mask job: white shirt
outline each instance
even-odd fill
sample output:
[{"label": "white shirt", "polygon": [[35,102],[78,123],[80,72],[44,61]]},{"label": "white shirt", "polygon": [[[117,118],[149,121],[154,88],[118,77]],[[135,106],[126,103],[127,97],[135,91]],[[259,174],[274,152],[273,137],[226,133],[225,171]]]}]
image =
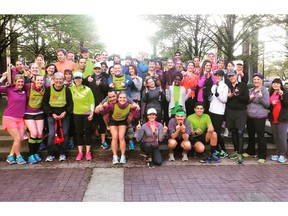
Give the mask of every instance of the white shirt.
[{"label": "white shirt", "polygon": [[228,97],[228,86],[222,81],[220,81],[218,86],[217,91],[219,95],[218,97],[215,96],[217,84],[214,84],[211,89],[211,91],[213,94],[212,98],[211,98],[209,111],[212,113],[220,115],[224,115],[226,106],[226,104]]}]

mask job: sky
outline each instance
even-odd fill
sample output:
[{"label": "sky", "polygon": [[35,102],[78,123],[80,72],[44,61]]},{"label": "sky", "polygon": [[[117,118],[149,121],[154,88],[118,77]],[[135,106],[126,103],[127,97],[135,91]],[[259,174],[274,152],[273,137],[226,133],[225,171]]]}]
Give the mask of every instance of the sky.
[{"label": "sky", "polygon": [[[142,14],[191,14],[196,13],[215,14],[240,13],[244,14],[265,13],[287,13],[288,11],[283,5],[281,0],[274,0],[272,4],[263,0],[260,5],[256,2],[254,7],[251,0],[241,0],[241,4],[237,4],[237,7],[231,7],[231,0],[205,0],[205,4],[200,3],[195,7],[195,1],[187,0],[168,0],[164,1],[150,0],[141,1],[135,0],[119,0],[99,1],[95,2],[87,0],[75,1],[77,0],[69,0],[69,4],[67,4],[68,0],[49,0],[49,4],[43,5],[39,4],[39,0],[11,0],[1,3],[0,13],[11,13],[52,14],[85,14],[94,16],[98,27],[98,32],[101,42],[104,43],[109,54],[117,53],[123,57],[127,54],[132,54],[134,57],[139,51],[143,51],[152,54],[153,50],[148,38],[156,31],[156,26],[145,21],[139,16]],[[277,43],[270,42],[265,48],[267,55],[273,56],[273,49],[279,50]],[[262,40],[269,40],[263,36]]]},{"label": "sky", "polygon": [[108,19],[108,18],[103,21],[103,16],[100,14],[94,14],[95,19],[97,26],[97,32],[99,32],[100,40],[106,45],[106,49],[109,54],[119,54],[124,57],[129,54],[135,57],[138,52],[146,52],[152,55],[153,49],[149,41],[149,37],[153,35],[156,30],[157,29],[155,25],[146,21],[138,14],[124,14],[116,18],[118,19]]}]

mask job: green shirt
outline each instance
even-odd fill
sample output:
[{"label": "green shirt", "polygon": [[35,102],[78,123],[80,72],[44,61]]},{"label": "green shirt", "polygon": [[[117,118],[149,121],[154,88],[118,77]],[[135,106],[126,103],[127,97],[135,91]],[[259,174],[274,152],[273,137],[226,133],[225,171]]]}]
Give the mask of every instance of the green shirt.
[{"label": "green shirt", "polygon": [[212,123],[210,116],[207,114],[203,113],[201,117],[199,118],[195,113],[193,114],[188,116],[187,119],[190,123],[191,128],[195,131],[199,128],[202,132],[201,134],[193,135],[193,137],[194,137],[198,136],[202,134],[206,131],[208,126],[213,124]]},{"label": "green shirt", "polygon": [[74,105],[73,108],[73,113],[76,114],[89,114],[89,113],[91,110],[91,106],[94,106],[94,97],[92,91],[89,87],[83,85],[79,86],[74,85],[70,87],[71,92]]}]

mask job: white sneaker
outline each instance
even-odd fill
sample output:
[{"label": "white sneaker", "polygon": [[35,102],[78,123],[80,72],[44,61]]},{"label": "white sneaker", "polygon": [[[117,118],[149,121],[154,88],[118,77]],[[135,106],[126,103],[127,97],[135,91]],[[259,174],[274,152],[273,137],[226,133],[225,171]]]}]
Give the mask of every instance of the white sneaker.
[{"label": "white sneaker", "polygon": [[62,153],[59,157],[59,161],[65,161],[66,160],[66,156],[63,154]]},{"label": "white sneaker", "polygon": [[119,159],[117,155],[114,155],[112,161],[113,165],[116,164],[120,163],[119,162]]},{"label": "white sneaker", "polygon": [[183,158],[182,156],[182,161],[188,161],[188,158],[186,150],[185,152],[184,150],[182,154]]},{"label": "white sneaker", "polygon": [[223,134],[224,137],[229,137],[229,132],[228,128],[225,128],[225,130]]},{"label": "white sneaker", "polygon": [[45,161],[48,162],[52,162],[53,161],[55,157],[50,155],[47,156]]},{"label": "white sneaker", "polygon": [[169,159],[167,160],[171,161],[175,161],[174,154],[175,153],[169,153]]}]

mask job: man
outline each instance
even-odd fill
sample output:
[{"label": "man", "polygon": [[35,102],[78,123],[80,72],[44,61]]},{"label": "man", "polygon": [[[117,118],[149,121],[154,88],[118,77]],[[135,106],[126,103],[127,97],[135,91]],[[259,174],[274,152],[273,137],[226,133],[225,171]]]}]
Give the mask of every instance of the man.
[{"label": "man", "polygon": [[181,52],[180,51],[176,51],[175,53],[174,51],[174,58],[176,59],[180,59],[181,61]]},{"label": "man", "polygon": [[125,64],[122,68],[122,74],[124,74],[128,75],[129,74],[128,67],[133,64],[133,60],[131,56],[126,56],[125,60]]},{"label": "man", "polygon": [[76,66],[74,62],[70,61],[69,62],[66,58],[67,54],[67,51],[64,49],[61,49],[57,50],[57,56],[58,62],[55,63],[55,64],[59,73],[60,71],[63,75],[65,70],[66,69],[70,69],[72,72],[76,70]]},{"label": "man", "polygon": [[143,73],[147,73],[148,71],[148,65],[144,63],[143,55],[139,54],[138,55],[136,59],[137,64],[138,76],[142,78],[142,75]]},{"label": "man", "polygon": [[170,139],[168,141],[169,156],[168,160],[171,161],[175,161],[174,153],[174,149],[178,146],[179,146],[183,149],[182,154],[182,161],[188,161],[188,156],[187,154],[190,149],[191,151],[191,144],[189,140],[189,136],[191,133],[191,129],[190,124],[186,118],[186,114],[183,109],[179,109],[176,113],[174,118],[171,118],[168,124],[168,127]]},{"label": "man", "polygon": [[[94,96],[95,106],[96,107],[98,106],[105,97],[106,94],[107,96],[108,87],[109,89],[108,84],[106,79],[101,72],[101,66],[99,62],[97,62],[94,66],[94,74],[85,78],[83,82],[83,84],[89,87],[92,91]],[[109,149],[110,147],[105,140],[106,127],[105,123],[101,114],[98,113],[94,115],[93,120],[94,124],[99,126],[99,130],[101,141],[101,147],[104,149]]]},{"label": "man", "polygon": [[70,51],[68,51],[67,54],[67,60],[70,61],[74,62],[75,61],[75,57],[74,52]]},{"label": "man", "polygon": [[195,113],[187,117],[187,119],[189,122],[191,126],[192,130],[190,138],[193,147],[197,153],[203,153],[205,150],[205,145],[210,145],[211,151],[211,155],[199,161],[202,163],[221,162],[216,154],[214,154],[216,146],[217,146],[217,133],[215,132],[209,115],[204,113],[204,104],[201,102],[196,102],[195,105],[194,109]]},{"label": "man", "polygon": [[94,69],[93,59],[90,59],[89,56],[89,50],[86,48],[81,48],[81,57],[86,60],[86,65],[82,75],[83,75],[83,79],[84,79],[88,76],[93,74],[93,67]]}]

